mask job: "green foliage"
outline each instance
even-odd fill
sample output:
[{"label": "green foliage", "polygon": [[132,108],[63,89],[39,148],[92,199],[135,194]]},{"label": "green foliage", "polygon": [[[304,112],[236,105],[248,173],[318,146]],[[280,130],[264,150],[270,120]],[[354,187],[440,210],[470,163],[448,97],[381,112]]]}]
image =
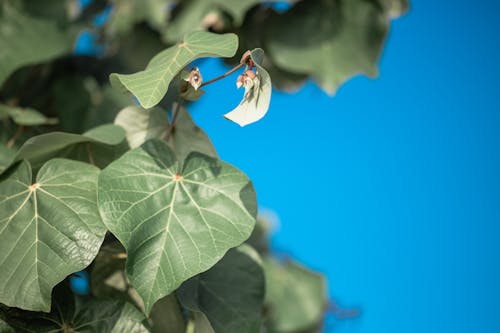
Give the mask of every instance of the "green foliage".
[{"label": "green foliage", "polygon": [[[377,74],[377,62],[392,19],[409,8],[405,0],[308,0],[293,2],[291,9],[280,14],[257,0],[145,0],[97,0],[82,12],[75,0],[0,0],[0,194],[0,332],[136,332],[175,333],[274,332],[287,333],[320,331],[328,305],[326,282],[323,277],[292,261],[277,260],[268,243],[269,224],[257,217],[257,200],[252,183],[243,172],[220,159],[207,134],[195,124],[189,112],[189,104],[203,98],[203,87],[237,72],[236,85],[245,89],[241,102],[232,111],[220,110],[220,114],[244,127],[259,120],[268,112],[273,84],[280,89],[296,89],[311,76],[326,92],[333,93],[342,82],[356,73]],[[98,57],[71,55],[76,33],[85,29],[93,33],[105,51]],[[218,77],[203,81],[203,63],[192,61],[207,57],[224,58],[235,66]],[[68,277],[83,269],[90,274],[90,295],[78,296],[68,289]],[[94,17],[108,5],[112,7],[110,17],[102,27],[93,26]]]}]

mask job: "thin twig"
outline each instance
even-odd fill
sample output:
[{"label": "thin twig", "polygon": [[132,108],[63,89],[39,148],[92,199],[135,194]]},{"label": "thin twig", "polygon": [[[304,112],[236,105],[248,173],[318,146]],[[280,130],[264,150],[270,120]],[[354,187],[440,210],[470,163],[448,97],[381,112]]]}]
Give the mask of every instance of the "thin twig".
[{"label": "thin twig", "polygon": [[164,140],[167,142],[174,128],[176,122],[178,118],[178,114],[180,113],[180,109],[184,100],[181,98],[176,104],[174,109],[173,110],[173,114],[172,121],[169,126],[167,132],[164,137]]},{"label": "thin twig", "polygon": [[201,84],[200,88],[204,86],[208,85],[224,78],[230,75],[236,71],[244,66],[245,64],[240,63],[227,72],[211,80],[205,82]]},{"label": "thin twig", "polygon": [[19,126],[13,136],[8,140],[7,144],[7,148],[11,149],[15,143],[18,138],[24,133],[25,127],[21,125],[22,126]]}]

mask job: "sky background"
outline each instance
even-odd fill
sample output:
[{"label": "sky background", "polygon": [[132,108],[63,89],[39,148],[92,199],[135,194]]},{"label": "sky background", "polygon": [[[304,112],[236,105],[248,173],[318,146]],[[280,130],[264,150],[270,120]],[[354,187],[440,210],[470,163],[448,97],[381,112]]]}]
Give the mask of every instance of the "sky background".
[{"label": "sky background", "polygon": [[[360,76],[346,83],[334,97],[327,96],[311,82],[294,95],[274,92],[269,113],[261,122],[242,128],[223,119],[221,110],[230,110],[238,104],[242,92],[234,90],[234,80],[230,79],[208,86],[206,95],[191,108],[194,118],[212,139],[221,157],[246,172],[255,184],[261,209],[273,210],[280,218],[273,237],[273,248],[287,252],[314,269],[322,272],[328,277],[330,294],[342,307],[360,307],[362,314],[358,319],[336,324],[328,320],[327,332],[351,333],[475,332],[500,333],[500,287],[500,174],[500,136],[499,67],[498,60],[500,24],[498,17],[500,5],[497,1],[447,1],[413,0],[410,13],[394,22],[380,64],[380,77],[374,81]],[[207,61],[200,67],[205,78],[211,78],[225,71],[216,61]]]}]

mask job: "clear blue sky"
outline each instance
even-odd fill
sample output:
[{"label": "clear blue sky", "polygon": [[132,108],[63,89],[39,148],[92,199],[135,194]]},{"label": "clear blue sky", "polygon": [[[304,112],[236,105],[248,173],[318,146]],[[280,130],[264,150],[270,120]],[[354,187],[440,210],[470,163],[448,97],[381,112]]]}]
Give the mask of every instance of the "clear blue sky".
[{"label": "clear blue sky", "polygon": [[[381,61],[381,77],[375,80],[359,77],[347,83],[333,99],[309,83],[299,94],[274,93],[270,112],[261,122],[243,129],[223,119],[221,110],[230,110],[237,104],[241,93],[234,90],[233,80],[207,87],[207,94],[192,109],[195,118],[211,137],[222,158],[241,168],[253,179],[261,207],[274,210],[280,217],[280,226],[273,238],[274,248],[288,251],[303,262],[327,275],[331,295],[343,306],[360,306],[363,315],[357,320],[342,323],[335,329],[328,324],[328,331],[366,333],[500,332],[500,259],[500,130],[499,71],[500,4],[495,1],[446,1],[414,0],[409,14],[395,22]],[[201,66],[204,77],[209,78],[225,70],[207,61]]]}]

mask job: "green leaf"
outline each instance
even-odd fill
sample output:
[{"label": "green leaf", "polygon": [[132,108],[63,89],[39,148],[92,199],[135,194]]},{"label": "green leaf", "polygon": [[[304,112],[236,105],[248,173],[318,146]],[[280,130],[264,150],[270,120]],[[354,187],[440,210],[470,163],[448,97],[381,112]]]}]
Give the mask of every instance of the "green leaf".
[{"label": "green leaf", "polygon": [[98,184],[98,196],[99,208],[105,224],[126,248],[128,255],[126,268],[129,279],[144,301],[146,312],[150,311],[153,304],[159,299],[175,290],[182,282],[214,265],[231,248],[238,245],[248,238],[255,224],[256,208],[255,192],[249,179],[240,171],[228,164],[198,153],[192,153],[185,160],[181,169],[171,149],[162,141],[150,140],[140,147],[128,152],[101,172]]},{"label": "green leaf", "polygon": [[51,289],[69,274],[85,268],[96,256],[106,231],[101,221],[96,202],[96,186],[99,169],[84,163],[60,159],[53,159],[45,164],[39,171],[35,181],[32,180],[32,171],[29,163],[24,161],[19,164],[6,175],[0,183],[0,303],[33,311],[50,311]]},{"label": "green leaf", "polygon": [[0,145],[0,174],[11,164],[15,157],[15,151],[6,147],[7,146]]},{"label": "green leaf", "polygon": [[249,54],[257,68],[256,77],[251,85],[245,85],[245,92],[242,100],[236,108],[230,112],[224,115],[225,118],[236,123],[242,127],[260,120],[268,112],[271,97],[272,87],[270,76],[267,72],[261,65],[264,55],[263,49],[255,49]]},{"label": "green leaf", "polygon": [[261,315],[264,298],[265,279],[259,255],[249,245],[242,245],[241,247],[228,251],[224,258],[209,270],[185,282],[179,289],[177,294],[182,304],[192,311],[203,312],[217,333],[229,333],[236,332],[247,333],[260,332]]},{"label": "green leaf", "polygon": [[0,321],[0,333],[15,333],[15,330],[9,325],[4,321],[1,318]]},{"label": "green leaf", "polygon": [[[224,21],[222,16],[222,12],[228,13],[232,17],[234,24],[239,25],[241,24],[248,10],[255,5],[261,2],[260,0],[191,0],[189,1],[184,1],[180,4],[180,8],[174,17],[169,23],[164,32],[164,38],[170,42],[174,42],[187,33],[195,29],[206,29],[213,25],[217,25]],[[218,16],[218,22],[214,23],[214,15]],[[221,26],[222,29],[227,28],[226,26]]]},{"label": "green leaf", "polygon": [[282,265],[274,259],[269,257],[264,260],[264,268],[266,279],[266,302],[269,307],[271,331],[282,332],[294,332],[306,330],[318,324],[322,319],[327,305],[327,294],[325,278],[292,261],[288,261]]},{"label": "green leaf", "polygon": [[174,294],[170,294],[156,302],[151,312],[150,317],[152,324],[152,333],[185,333],[186,330],[183,316],[177,300]]},{"label": "green leaf", "polygon": [[170,11],[166,8],[173,2],[166,0],[113,0],[113,10],[109,19],[106,25],[106,32],[111,35],[126,35],[138,22],[147,21],[152,28],[159,29],[163,28],[166,24]]},{"label": "green leaf", "polygon": [[151,59],[145,70],[132,74],[111,74],[110,79],[112,85],[130,91],[138,100],[142,107],[148,109],[158,104],[165,95],[172,79],[187,65],[194,60],[203,57],[230,57],[234,55],[237,49],[238,43],[237,36],[233,34],[226,34],[222,35],[201,31],[196,31],[187,35],[184,40],[169,48],[161,52]]},{"label": "green leaf", "polygon": [[33,137],[27,140],[21,147],[17,153],[14,162],[19,161],[24,159],[29,160],[33,168],[38,169],[45,162],[54,157],[65,157],[95,164],[100,167],[104,167],[122,153],[124,149],[119,149],[118,145],[124,141],[125,135],[123,129],[118,126],[112,125],[103,125],[87,132],[81,135],[61,132],[53,132]]},{"label": "green leaf", "polygon": [[189,154],[193,152],[198,152],[217,159],[217,154],[211,141],[204,131],[195,124],[186,108],[180,107],[178,110],[179,113],[173,129],[168,138],[167,142],[174,151],[178,161],[184,161]]},{"label": "green leaf", "polygon": [[0,10],[0,45],[3,45],[0,51],[0,87],[8,77],[8,76],[18,68],[24,66],[44,62],[60,56],[71,51],[72,45],[72,36],[58,30],[56,23],[49,20],[38,19],[26,16],[4,2],[3,11]]},{"label": "green leaf", "polygon": [[161,138],[165,135],[169,125],[168,120],[167,113],[159,108],[155,108],[147,110],[137,106],[130,106],[121,110],[118,114],[115,120],[115,124],[121,127],[125,130],[128,143],[131,148],[136,148],[143,144],[147,140],[155,138]]},{"label": "green leaf", "polygon": [[131,304],[125,302],[113,300],[102,300],[77,296],[72,293],[68,288],[60,291],[61,287],[56,288],[52,310],[49,314],[35,313],[30,313],[23,311],[12,314],[5,319],[18,332],[27,333],[76,332],[89,333],[98,332],[120,333],[124,332],[131,333],[145,333],[149,332],[147,325],[145,316]]},{"label": "green leaf", "polygon": [[[310,74],[327,93],[334,94],[339,85],[354,75],[363,73],[374,78],[378,73],[377,63],[389,28],[390,17],[393,12],[391,4],[385,6],[376,1],[354,0],[321,0],[319,1],[300,1],[290,10],[269,20],[271,25],[266,36],[266,47],[272,59],[277,65],[285,70],[300,74]],[[380,1],[386,3],[395,3],[395,0]]]},{"label": "green leaf", "polygon": [[57,119],[53,118],[48,118],[41,113],[33,109],[29,108],[12,107],[4,104],[0,104],[0,114],[7,115],[12,118],[15,123],[19,125],[31,126],[44,125],[52,125],[58,123]]}]

